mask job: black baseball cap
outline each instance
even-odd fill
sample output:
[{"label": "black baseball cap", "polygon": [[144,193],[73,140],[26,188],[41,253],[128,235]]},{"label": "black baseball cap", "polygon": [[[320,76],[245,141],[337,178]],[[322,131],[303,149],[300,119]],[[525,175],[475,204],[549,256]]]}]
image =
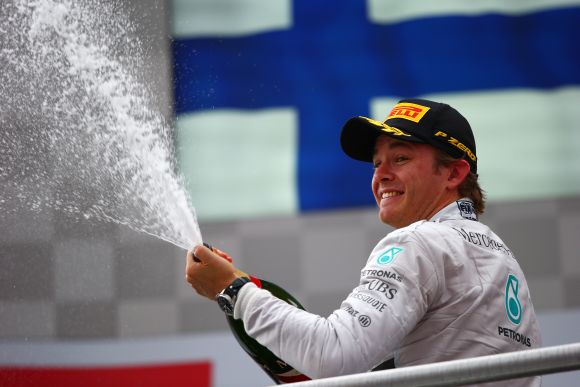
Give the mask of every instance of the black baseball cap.
[{"label": "black baseball cap", "polygon": [[447,104],[421,99],[403,99],[398,102],[391,111],[384,122],[377,121],[366,117],[360,116],[350,118],[342,128],[341,137],[341,146],[344,152],[353,159],[368,162],[372,162],[376,140],[379,135],[386,135],[400,140],[428,144],[456,158],[464,158],[469,162],[472,173],[477,173],[477,161],[475,140],[469,123],[457,110]]}]

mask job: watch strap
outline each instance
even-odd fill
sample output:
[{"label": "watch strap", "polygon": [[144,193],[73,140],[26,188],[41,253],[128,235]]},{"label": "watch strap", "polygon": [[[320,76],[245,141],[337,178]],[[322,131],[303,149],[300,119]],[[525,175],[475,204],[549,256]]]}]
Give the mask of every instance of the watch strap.
[{"label": "watch strap", "polygon": [[235,299],[241,288],[247,283],[251,282],[248,278],[244,277],[238,277],[229,285],[221,292],[228,295],[233,299]]},{"label": "watch strap", "polygon": [[229,285],[218,294],[217,299],[218,304],[223,311],[230,316],[233,315],[233,312],[237,298],[239,292],[244,285],[252,281],[245,277],[238,277]]}]

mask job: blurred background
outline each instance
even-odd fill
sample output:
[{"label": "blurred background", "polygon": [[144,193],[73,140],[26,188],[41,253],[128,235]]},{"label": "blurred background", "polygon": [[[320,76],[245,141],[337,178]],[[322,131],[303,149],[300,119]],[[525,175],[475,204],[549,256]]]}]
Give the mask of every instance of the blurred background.
[{"label": "blurred background", "polygon": [[[548,0],[494,2],[447,0],[429,4],[419,1],[366,0],[331,3],[315,0],[130,0],[115,5],[132,26],[130,37],[141,42],[143,55],[131,69],[143,87],[152,91],[150,103],[171,125],[177,163],[197,213],[203,239],[228,252],[242,270],[276,283],[295,295],[313,313],[329,315],[358,283],[359,273],[373,247],[391,229],[379,223],[370,190],[371,166],[350,160],[340,152],[339,135],[342,124],[353,115],[366,115],[382,121],[398,98],[424,97],[452,104],[468,118],[476,136],[480,178],[488,196],[488,208],[482,219],[511,247],[526,274],[546,346],[580,341],[580,45],[580,1]],[[84,220],[65,211],[18,208],[0,216],[0,385],[73,385],[77,375],[93,385],[118,385],[263,386],[273,383],[241,350],[230,334],[223,314],[215,304],[197,296],[184,280],[184,249],[120,224]],[[544,386],[576,386],[580,372],[546,376]],[[12,90],[4,87],[0,101],[8,101],[28,80],[16,79]],[[3,204],[13,199],[5,188],[15,177],[5,173],[0,191]],[[18,124],[21,116],[5,109],[1,122]],[[1,30],[0,48],[6,47],[13,31]],[[5,155],[15,151],[6,140],[0,144]],[[1,68],[13,66],[3,49]],[[44,4],[41,0],[28,2],[28,8]],[[7,6],[0,16],[10,18]],[[119,57],[129,55],[117,46]]]}]

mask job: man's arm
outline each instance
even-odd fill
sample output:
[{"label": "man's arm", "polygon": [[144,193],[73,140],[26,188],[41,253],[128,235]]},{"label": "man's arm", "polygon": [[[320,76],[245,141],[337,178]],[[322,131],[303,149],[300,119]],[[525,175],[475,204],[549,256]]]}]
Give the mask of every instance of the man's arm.
[{"label": "man's arm", "polygon": [[[409,241],[398,241],[396,246],[390,246],[387,237],[375,249],[362,273],[360,283],[334,313],[325,318],[300,310],[274,297],[270,293],[251,284],[245,285],[238,294],[234,317],[243,320],[247,333],[282,359],[310,377],[326,377],[368,371],[387,359],[398,346],[401,341],[423,315],[427,307],[424,289],[434,286],[433,269],[414,248],[415,244]],[[190,263],[188,255],[187,278],[199,293],[211,299],[235,278],[235,268],[227,262],[217,264],[213,261],[223,259],[204,248],[196,248],[195,253],[201,260],[200,264]],[[392,247],[403,248],[405,257],[392,264],[384,264],[385,258],[378,259]]]}]

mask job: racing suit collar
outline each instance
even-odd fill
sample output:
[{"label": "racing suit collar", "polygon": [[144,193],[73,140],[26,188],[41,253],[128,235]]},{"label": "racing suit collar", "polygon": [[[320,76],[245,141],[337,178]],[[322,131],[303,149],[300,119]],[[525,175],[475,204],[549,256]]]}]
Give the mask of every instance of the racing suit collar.
[{"label": "racing suit collar", "polygon": [[472,200],[468,198],[463,198],[458,200],[451,203],[442,209],[432,217],[429,221],[438,222],[446,220],[457,219],[464,219],[477,221],[478,220]]}]

